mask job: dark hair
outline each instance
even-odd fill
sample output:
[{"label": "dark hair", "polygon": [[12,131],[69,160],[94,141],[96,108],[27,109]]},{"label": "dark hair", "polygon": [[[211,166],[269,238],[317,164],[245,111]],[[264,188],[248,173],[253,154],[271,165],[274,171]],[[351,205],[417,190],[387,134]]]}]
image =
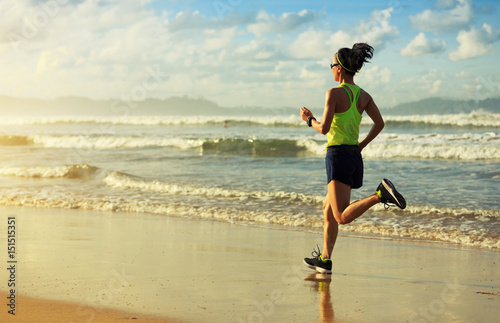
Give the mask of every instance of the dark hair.
[{"label": "dark hair", "polygon": [[374,48],[366,43],[357,43],[353,45],[352,49],[346,48],[341,48],[337,53],[337,60],[346,71],[349,74],[354,75],[362,68],[363,64],[373,57]]}]

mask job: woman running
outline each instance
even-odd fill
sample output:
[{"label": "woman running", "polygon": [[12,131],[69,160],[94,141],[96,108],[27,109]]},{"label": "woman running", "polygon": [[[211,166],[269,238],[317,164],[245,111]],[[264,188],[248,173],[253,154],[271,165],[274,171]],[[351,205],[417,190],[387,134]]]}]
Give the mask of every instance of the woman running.
[{"label": "woman running", "polygon": [[[384,128],[384,121],[378,108],[371,96],[354,83],[354,76],[362,68],[363,64],[373,57],[373,47],[365,43],[357,43],[351,48],[341,48],[334,56],[333,61],[330,65],[335,81],[339,82],[339,86],[326,91],[325,107],[321,121],[317,121],[310,110],[304,107],[300,111],[301,117],[308,125],[327,137],[326,169],[327,175],[328,191],[323,205],[324,223],[324,243],[323,252],[316,250],[312,252],[313,258],[305,258],[304,263],[310,268],[322,273],[331,273],[332,265],[331,257],[338,233],[338,224],[348,224],[360,216],[370,208],[378,203],[395,204],[403,210],[406,206],[406,202],[402,195],[397,192],[393,184],[388,179],[383,179],[374,194],[363,199],[350,203],[351,190],[359,188],[363,185],[363,163],[361,152]],[[360,122],[365,111],[374,123],[367,135],[362,141],[358,141]]]}]

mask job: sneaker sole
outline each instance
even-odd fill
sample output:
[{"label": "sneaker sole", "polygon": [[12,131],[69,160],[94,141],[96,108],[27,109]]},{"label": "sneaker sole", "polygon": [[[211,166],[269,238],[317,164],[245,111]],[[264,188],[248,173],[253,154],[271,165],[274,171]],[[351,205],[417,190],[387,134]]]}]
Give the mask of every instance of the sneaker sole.
[{"label": "sneaker sole", "polygon": [[333,271],[329,270],[319,267],[310,265],[304,261],[302,262],[306,265],[305,266],[318,272],[324,274],[332,274],[332,272]]},{"label": "sneaker sole", "polygon": [[[395,194],[395,191],[397,194],[397,192],[394,186],[389,180],[383,178],[382,183],[384,187],[391,195],[397,203],[398,207],[399,207],[402,209],[403,209],[407,206],[406,205],[404,206],[401,204],[398,198]],[[400,195],[399,192],[398,194]],[[392,188],[394,187],[394,189]]]}]

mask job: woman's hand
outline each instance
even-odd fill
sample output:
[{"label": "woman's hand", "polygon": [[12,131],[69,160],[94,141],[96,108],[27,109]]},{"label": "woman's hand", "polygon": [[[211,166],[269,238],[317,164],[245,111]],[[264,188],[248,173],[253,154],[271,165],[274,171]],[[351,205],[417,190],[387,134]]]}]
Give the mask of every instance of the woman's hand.
[{"label": "woman's hand", "polygon": [[313,117],[313,115],[311,111],[304,107],[303,106],[300,110],[300,113],[302,120],[307,121],[307,120],[309,117]]}]

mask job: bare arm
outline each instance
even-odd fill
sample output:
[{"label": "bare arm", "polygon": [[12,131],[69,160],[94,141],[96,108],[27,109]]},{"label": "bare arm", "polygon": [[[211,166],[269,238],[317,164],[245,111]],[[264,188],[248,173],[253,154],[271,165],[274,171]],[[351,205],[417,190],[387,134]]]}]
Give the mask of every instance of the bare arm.
[{"label": "bare arm", "polygon": [[384,121],[378,108],[373,100],[370,95],[369,101],[365,110],[374,123],[374,124],[364,139],[358,144],[362,151],[372,140],[374,140],[383,129],[385,125]]},{"label": "bare arm", "polygon": [[[335,102],[332,95],[332,88],[326,92],[325,105],[323,116],[321,121],[311,120],[311,124],[314,129],[320,133],[324,135],[329,132],[334,115],[335,111]],[[301,118],[305,121],[307,121],[308,117],[314,117],[311,111],[304,107],[301,110]]]}]

